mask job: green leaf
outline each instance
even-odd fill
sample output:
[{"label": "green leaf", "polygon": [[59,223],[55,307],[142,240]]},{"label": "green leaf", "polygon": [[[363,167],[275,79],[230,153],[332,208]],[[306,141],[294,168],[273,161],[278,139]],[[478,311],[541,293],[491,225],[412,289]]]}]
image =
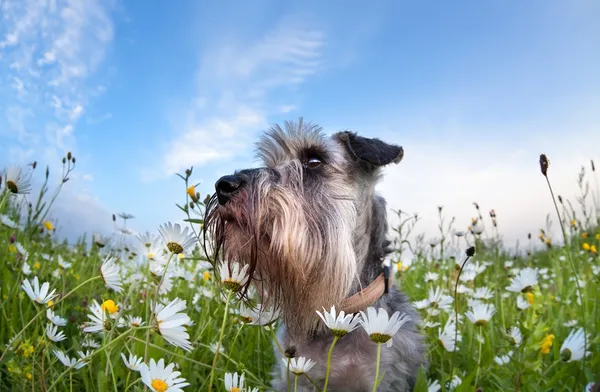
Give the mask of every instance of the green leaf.
[{"label": "green leaf", "polygon": [[414,388],[414,392],[428,392],[428,385],[426,372],[423,366],[421,366],[418,372],[417,377],[416,383]]},{"label": "green leaf", "polygon": [[204,220],[202,219],[191,218],[187,219],[184,219],[183,221],[191,223],[202,224],[204,224]]}]

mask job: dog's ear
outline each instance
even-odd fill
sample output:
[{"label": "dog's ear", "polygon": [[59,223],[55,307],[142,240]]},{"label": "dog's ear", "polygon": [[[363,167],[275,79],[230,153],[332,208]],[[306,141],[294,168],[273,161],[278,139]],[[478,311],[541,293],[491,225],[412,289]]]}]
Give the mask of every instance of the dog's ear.
[{"label": "dog's ear", "polygon": [[384,166],[393,163],[399,163],[403,158],[404,152],[401,146],[386,143],[376,138],[367,138],[360,136],[353,132],[347,131],[338,132],[335,136],[347,150],[351,158],[376,167]]}]

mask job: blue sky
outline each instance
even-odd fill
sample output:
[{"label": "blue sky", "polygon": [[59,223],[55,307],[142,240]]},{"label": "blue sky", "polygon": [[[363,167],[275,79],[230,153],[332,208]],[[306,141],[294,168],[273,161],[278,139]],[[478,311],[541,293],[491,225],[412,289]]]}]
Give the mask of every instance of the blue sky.
[{"label": "blue sky", "polygon": [[436,205],[441,205],[465,227],[473,213],[471,202],[478,201],[485,210],[496,209],[503,233],[509,242],[539,228],[552,208],[536,163],[541,151],[550,155],[555,184],[566,198],[574,195],[579,168],[598,156],[600,113],[600,3],[591,1],[346,2],[289,2],[275,1],[229,2],[178,1],[176,6],[166,2],[68,1],[7,1],[0,3],[0,166],[37,161],[58,170],[60,158],[69,149],[78,157],[77,169],[53,213],[64,233],[111,229],[110,213],[125,211],[137,216],[131,226],[140,231],[153,230],[162,222],[183,218],[173,204],[184,199],[183,183],[174,175],[193,165],[201,194],[212,192],[217,177],[254,164],[252,146],[258,134],[273,123],[302,116],[323,126],[328,134],[343,128],[404,145],[405,161],[386,170],[387,177],[379,188],[393,208],[420,213],[423,218],[417,229],[435,236]]}]

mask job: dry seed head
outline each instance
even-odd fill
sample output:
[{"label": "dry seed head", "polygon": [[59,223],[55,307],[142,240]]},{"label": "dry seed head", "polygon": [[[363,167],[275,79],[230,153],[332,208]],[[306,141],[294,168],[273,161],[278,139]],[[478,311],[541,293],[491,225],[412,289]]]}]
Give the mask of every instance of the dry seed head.
[{"label": "dry seed head", "polygon": [[589,161],[591,162],[591,167],[593,172],[595,172],[595,167],[594,162],[593,160]]},{"label": "dry seed head", "polygon": [[69,151],[67,154],[67,159],[70,160],[72,159],[72,153]]},{"label": "dry seed head", "polygon": [[549,165],[549,161],[545,154],[541,154],[539,159],[540,167],[541,171],[544,176],[547,176],[547,173]]}]

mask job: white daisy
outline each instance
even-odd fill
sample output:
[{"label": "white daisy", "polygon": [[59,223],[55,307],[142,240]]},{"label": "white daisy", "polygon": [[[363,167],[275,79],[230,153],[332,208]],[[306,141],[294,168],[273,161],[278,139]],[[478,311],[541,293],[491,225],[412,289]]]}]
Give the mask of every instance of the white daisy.
[{"label": "white daisy", "polygon": [[432,286],[429,290],[428,300],[429,302],[429,306],[437,310],[438,309],[447,311],[451,309],[451,306],[453,302],[453,297],[448,295],[443,294],[442,288],[438,286],[434,290]]},{"label": "white daisy", "polygon": [[22,258],[23,260],[27,260],[29,256],[29,253],[21,243],[18,242],[14,243],[18,253]]},{"label": "white daisy", "polygon": [[10,228],[15,229],[18,227],[18,224],[5,215],[0,215],[0,223]]},{"label": "white daisy", "polygon": [[130,327],[138,327],[144,324],[141,317],[137,317],[131,316],[127,315],[129,316],[126,316],[127,320],[127,324],[128,323]]},{"label": "white daisy", "polygon": [[399,311],[397,311],[388,319],[388,312],[384,309],[380,307],[378,312],[374,307],[368,307],[366,313],[361,311],[361,318],[360,323],[371,339],[373,341],[377,343],[387,343],[388,348],[392,346],[392,337],[404,324],[410,320],[410,318],[405,312],[401,315]]},{"label": "white daisy", "polygon": [[126,357],[122,352],[121,356],[126,367],[132,370],[136,371],[140,371],[142,363],[143,363],[143,358],[141,357],[137,357],[136,355],[130,354],[128,360]]},{"label": "white daisy", "polygon": [[243,301],[240,305],[239,315],[241,320],[246,324],[263,326],[264,325],[269,324],[276,320],[278,316],[278,313],[265,309],[262,304],[257,304],[255,308],[248,307]]},{"label": "white daisy", "polygon": [[518,275],[511,279],[510,285],[505,289],[512,292],[520,293],[530,292],[538,282],[538,269],[527,267],[520,271]]},{"label": "white daisy", "polygon": [[24,280],[22,286],[21,286],[30,298],[32,300],[40,304],[45,304],[51,300],[59,294],[54,294],[56,290],[52,290],[49,294],[49,282],[44,282],[40,289],[39,282],[37,276],[35,276],[32,283],[28,280]]},{"label": "white daisy", "polygon": [[225,388],[227,392],[239,392],[243,391],[244,379],[245,375],[243,373],[239,377],[237,372],[233,373],[226,373],[224,380]]},{"label": "white daisy", "polygon": [[585,338],[587,335],[587,340],[590,341],[590,335],[588,334],[584,336],[584,328],[580,328],[576,330],[572,329],[568,336],[563,343],[560,350],[561,357],[565,362],[569,362],[581,360],[584,356],[588,356],[591,352],[586,351],[585,342]]},{"label": "white daisy", "polygon": [[192,321],[186,313],[178,313],[186,308],[186,301],[175,297],[175,299],[165,306],[158,304],[155,309],[155,317],[156,327],[161,336],[170,343],[187,351],[192,351],[192,346],[189,340],[189,335],[186,330],[185,325]]},{"label": "white daisy", "polygon": [[476,299],[487,300],[493,298],[494,294],[493,294],[492,290],[487,287],[479,287],[481,288],[476,288],[472,296]]},{"label": "white daisy", "polygon": [[185,378],[177,377],[182,373],[178,371],[174,371],[175,363],[171,363],[165,367],[164,359],[162,358],[157,362],[151,357],[148,367],[144,362],[140,366],[140,373],[142,381],[152,392],[177,392],[182,391],[182,388],[190,385]]},{"label": "white daisy", "polygon": [[121,279],[120,270],[119,266],[115,262],[115,257],[106,257],[104,261],[101,266],[101,275],[104,282],[107,287],[119,293],[122,291],[122,284]]},{"label": "white daisy", "polygon": [[49,320],[54,324],[57,326],[64,326],[66,325],[67,321],[66,319],[56,315],[55,314],[52,309],[48,308],[46,311],[46,315],[48,319]]},{"label": "white daisy", "polygon": [[439,279],[439,274],[434,272],[427,272],[425,276],[425,281],[428,282],[433,282]]},{"label": "white daisy", "polygon": [[578,324],[578,320],[573,319],[563,323],[564,326],[568,328],[570,328],[574,327]]},{"label": "white daisy", "polygon": [[219,272],[221,277],[221,281],[225,287],[231,290],[236,292],[241,290],[248,280],[247,271],[249,267],[249,263],[240,268],[240,264],[236,261],[232,262],[232,268],[230,273],[228,264],[224,260],[220,264]]},{"label": "white daisy", "polygon": [[53,350],[53,351],[56,356],[63,364],[64,365],[68,367],[74,367],[75,369],[79,369],[86,365],[88,363],[81,360],[82,359],[72,358],[68,357],[63,351],[59,350]]},{"label": "white daisy", "polygon": [[428,383],[428,392],[436,392],[440,391],[441,387],[441,386],[438,381],[439,380],[429,380]]},{"label": "white daisy", "polygon": [[520,310],[524,310],[530,307],[531,306],[530,303],[521,296],[520,296],[518,297],[517,298],[516,305]]},{"label": "white daisy", "polygon": [[10,167],[5,171],[4,182],[6,187],[11,193],[16,194],[26,194],[30,193],[31,189],[31,171],[25,173],[22,168],[16,167]]},{"label": "white daisy", "polygon": [[478,303],[473,305],[470,310],[465,313],[466,317],[474,324],[477,326],[485,326],[489,321],[496,311],[493,304]]},{"label": "white daisy", "polygon": [[59,342],[67,338],[65,336],[63,331],[58,332],[57,330],[57,326],[51,323],[48,323],[46,327],[46,334],[49,339],[55,342]]},{"label": "white daisy", "polygon": [[456,332],[456,325],[453,317],[448,320],[443,329],[439,329],[438,338],[443,347],[449,352],[453,352],[456,348],[456,343],[462,341],[462,336],[460,331]]},{"label": "white daisy", "polygon": [[168,249],[171,253],[178,254],[182,253],[192,247],[197,242],[193,232],[189,231],[189,227],[186,227],[182,232],[181,227],[177,222],[174,226],[171,222],[169,222],[163,226],[161,225],[158,230],[162,237]]},{"label": "white daisy", "polygon": [[109,331],[111,328],[111,319],[116,318],[117,314],[115,312],[109,316],[106,315],[111,312],[110,311],[103,309],[101,305],[100,306],[95,299],[89,307],[92,314],[88,314],[88,318],[92,321],[90,322],[84,322],[83,327],[83,332],[94,333],[100,333],[104,331]]},{"label": "white daisy", "polygon": [[517,327],[511,327],[509,331],[509,335],[511,339],[511,343],[516,346],[520,345],[522,341],[522,334],[519,328]]},{"label": "white daisy", "polygon": [[22,267],[22,271],[24,275],[30,275],[32,271],[30,265],[26,262],[24,262]]},{"label": "white daisy", "polygon": [[311,359],[303,357],[297,357],[295,358],[282,358],[283,363],[284,363],[286,368],[288,368],[288,360],[289,362],[289,370],[296,375],[301,375],[308,372],[317,363]]},{"label": "white daisy", "polygon": [[81,344],[82,347],[91,348],[99,348],[100,346],[101,345],[94,340],[90,338],[87,338],[83,340]]},{"label": "white daisy", "polygon": [[335,306],[332,306],[330,312],[327,312],[323,307],[323,315],[320,311],[316,311],[316,312],[326,325],[330,329],[334,335],[339,337],[343,336],[352,331],[358,327],[360,323],[360,317],[356,317],[351,314],[346,315],[344,311],[339,312],[336,318],[336,311]]},{"label": "white daisy", "polygon": [[500,366],[508,364],[510,362],[512,354],[512,350],[505,355],[501,356],[496,356],[494,359],[495,362]]}]

